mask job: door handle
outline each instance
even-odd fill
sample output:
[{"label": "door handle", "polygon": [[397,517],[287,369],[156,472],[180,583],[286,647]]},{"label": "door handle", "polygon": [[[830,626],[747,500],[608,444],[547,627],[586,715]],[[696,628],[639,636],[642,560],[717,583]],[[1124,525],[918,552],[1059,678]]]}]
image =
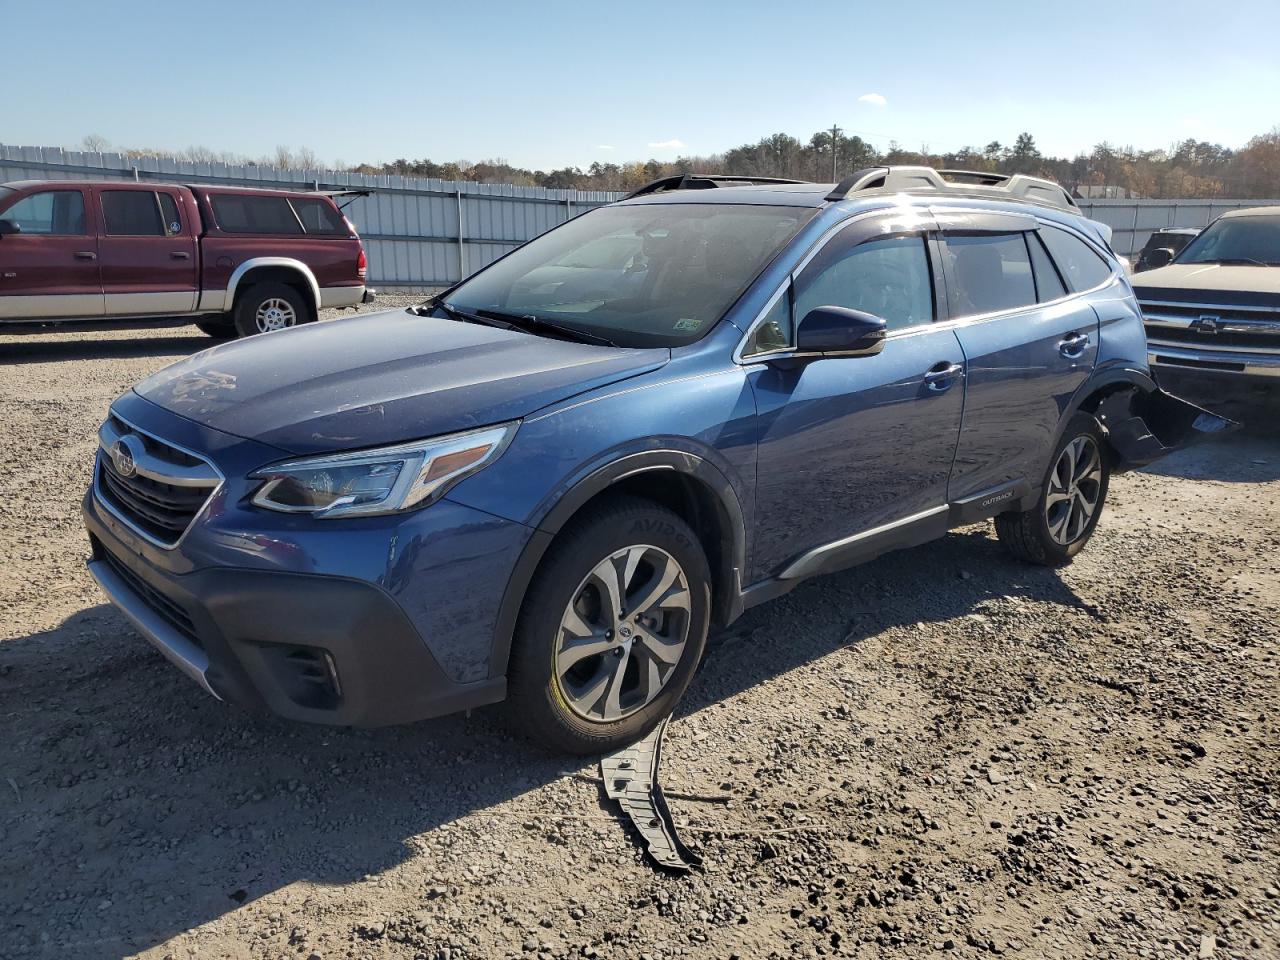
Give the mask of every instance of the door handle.
[{"label": "door handle", "polygon": [[97,259],[97,253],[90,251],[79,251],[74,254],[75,259],[85,261],[92,261]]},{"label": "door handle", "polygon": [[1069,335],[1059,342],[1058,347],[1062,356],[1069,359],[1077,359],[1083,354],[1089,343],[1090,339],[1088,335],[1076,332]]},{"label": "door handle", "polygon": [[187,252],[180,251],[170,252],[171,259],[178,260],[190,260],[190,254]]},{"label": "door handle", "polygon": [[943,392],[950,388],[964,369],[962,364],[945,361],[941,361],[924,374],[924,380],[928,389],[934,392]]}]

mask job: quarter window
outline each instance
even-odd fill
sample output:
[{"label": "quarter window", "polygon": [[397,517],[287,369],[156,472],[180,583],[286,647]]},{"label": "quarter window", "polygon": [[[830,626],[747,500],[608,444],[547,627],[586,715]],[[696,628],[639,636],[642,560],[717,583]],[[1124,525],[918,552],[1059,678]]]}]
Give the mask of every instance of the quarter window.
[{"label": "quarter window", "polygon": [[793,342],[792,331],[791,291],[789,284],[753,332],[743,352],[746,356],[788,349]]},{"label": "quarter window", "polygon": [[47,235],[82,235],[86,234],[84,201],[81,191],[56,190],[28,195],[0,214],[0,218],[15,223],[24,234]]},{"label": "quarter window", "polygon": [[182,233],[182,223],[177,204],[173,195],[166,193],[157,193],[160,204],[166,233],[171,236]]},{"label": "quarter window", "polygon": [[319,199],[295,199],[291,200],[292,205],[307,234],[347,236],[347,231],[340,214],[329,202]]},{"label": "quarter window", "polygon": [[1071,290],[1077,292],[1098,286],[1109,278],[1112,271],[1109,264],[1082,240],[1059,228],[1044,226],[1039,233]]},{"label": "quarter window", "polygon": [[931,322],[934,318],[931,276],[924,238],[918,234],[870,240],[852,247],[839,247],[834,243],[823,250],[797,281],[794,316],[799,320],[817,306],[839,306],[863,311],[885,319],[889,331]]},{"label": "quarter window", "polygon": [[962,317],[1011,310],[1037,303],[1035,284],[1027,246],[1022,233],[1000,234],[949,235],[945,239],[951,268],[948,285],[948,299],[952,317]]},{"label": "quarter window", "polygon": [[167,232],[155,192],[146,191],[102,191],[101,197],[106,234],[116,236],[166,236]]},{"label": "quarter window", "polygon": [[1026,233],[1026,241],[1029,248],[1039,302],[1043,303],[1065,296],[1067,292],[1066,288],[1054,264],[1044,247],[1036,232]]}]

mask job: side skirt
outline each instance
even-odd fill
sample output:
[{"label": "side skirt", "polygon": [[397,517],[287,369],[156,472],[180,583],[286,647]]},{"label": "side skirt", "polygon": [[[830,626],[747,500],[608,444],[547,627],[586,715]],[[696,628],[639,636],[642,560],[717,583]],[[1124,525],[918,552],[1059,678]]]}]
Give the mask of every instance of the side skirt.
[{"label": "side skirt", "polygon": [[1026,509],[1026,502],[1035,494],[1027,480],[1020,479],[992,487],[947,504],[817,547],[797,557],[777,576],[748,586],[741,594],[741,611],[745,610],[783,595],[811,577],[835,572],[863,564],[888,552],[920,545],[942,537],[952,529],[987,519],[1005,511]]}]

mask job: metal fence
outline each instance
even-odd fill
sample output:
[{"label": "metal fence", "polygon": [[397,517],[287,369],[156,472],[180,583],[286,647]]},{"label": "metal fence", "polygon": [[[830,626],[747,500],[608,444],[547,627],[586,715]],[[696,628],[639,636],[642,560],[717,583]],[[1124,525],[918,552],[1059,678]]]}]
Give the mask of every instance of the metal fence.
[{"label": "metal fence", "polygon": [[[372,286],[445,286],[481,268],[513,248],[585,210],[617,200],[622,194],[594,191],[563,190],[321,170],[287,170],[264,165],[244,165],[73,151],[44,147],[0,146],[0,182],[21,179],[127,179],[299,189],[370,188],[374,195],[353,200],[345,210],[364,238],[369,258],[369,278]],[[1280,205],[1280,200],[1080,200],[1084,214],[1107,224],[1114,230],[1113,245],[1122,256],[1136,253],[1154,230],[1164,227],[1202,227],[1227,210],[1264,205]]]},{"label": "metal fence", "polygon": [[1226,211],[1248,207],[1280,205],[1280,200],[1235,200],[1229,199],[1185,200],[1078,200],[1079,205],[1084,215],[1109,225],[1113,231],[1112,245],[1116,252],[1126,256],[1136,254],[1155,230],[1168,227],[1203,227]]},{"label": "metal fence", "polygon": [[374,286],[446,286],[486,265],[514,247],[588,209],[619,199],[622,194],[450,181],[385,175],[369,175],[327,170],[287,170],[264,165],[244,165],[73,151],[44,147],[0,146],[0,182],[27,179],[118,179],[299,189],[369,188],[376,191],[372,196],[353,199],[344,210],[362,234],[369,258],[369,283]]}]

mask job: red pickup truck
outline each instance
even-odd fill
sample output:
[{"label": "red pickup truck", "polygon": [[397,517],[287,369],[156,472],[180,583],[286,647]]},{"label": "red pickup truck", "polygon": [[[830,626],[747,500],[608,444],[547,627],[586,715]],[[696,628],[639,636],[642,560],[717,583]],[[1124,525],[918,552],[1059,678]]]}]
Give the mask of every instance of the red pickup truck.
[{"label": "red pickup truck", "polygon": [[313,320],[320,308],[352,306],[374,298],[365,283],[367,259],[356,230],[327,193],[127,182],[22,181],[0,184],[0,324],[79,320],[140,320],[190,316],[203,331],[217,338],[266,332]]}]

